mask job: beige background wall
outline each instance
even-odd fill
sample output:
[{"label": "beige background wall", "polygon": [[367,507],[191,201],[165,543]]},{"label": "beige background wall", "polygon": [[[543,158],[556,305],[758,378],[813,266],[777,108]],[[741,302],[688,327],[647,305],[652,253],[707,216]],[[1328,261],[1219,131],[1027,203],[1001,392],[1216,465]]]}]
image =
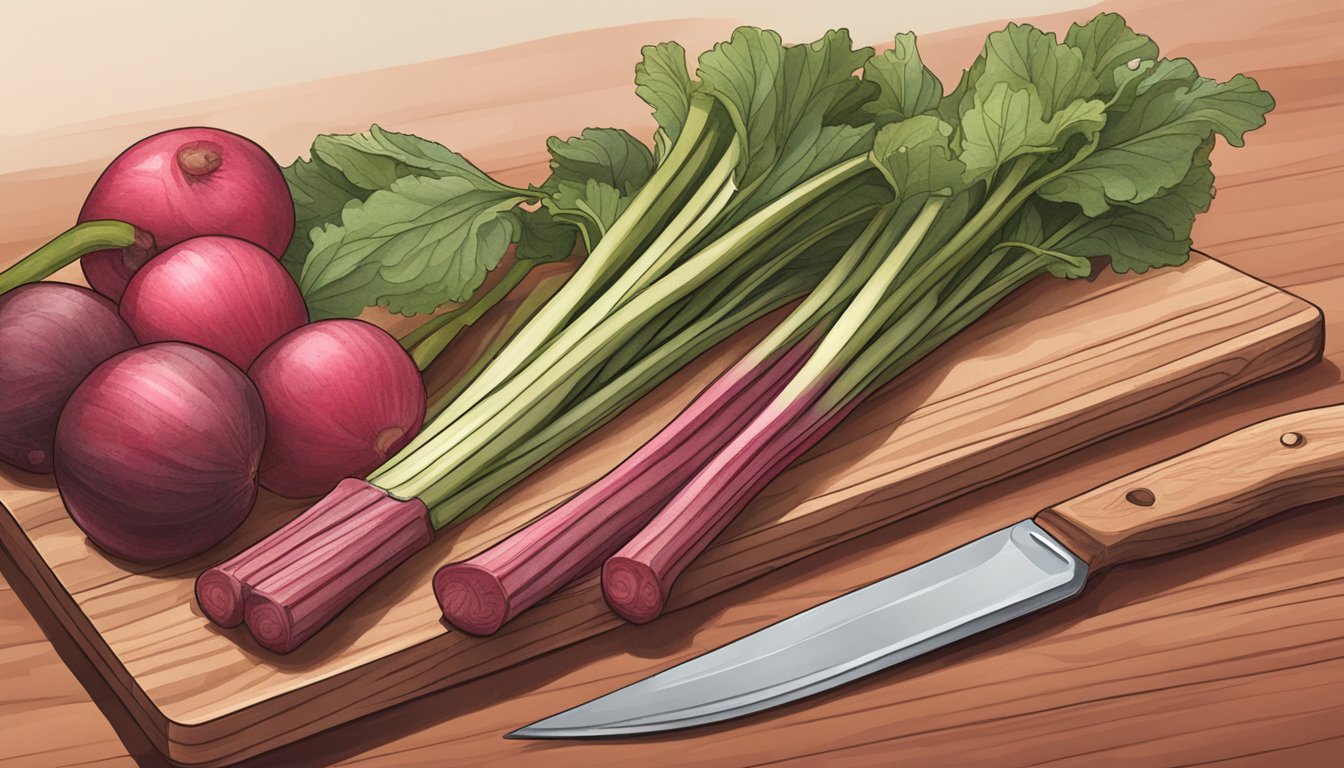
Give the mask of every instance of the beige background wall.
[{"label": "beige background wall", "polygon": [[849,26],[862,39],[871,38],[876,30],[928,32],[996,18],[1021,17],[1089,5],[1085,0],[937,0],[812,0],[787,4],[760,0],[610,0],[429,2],[425,0],[329,0],[303,3],[280,0],[239,0],[207,3],[164,0],[0,0],[0,136],[18,137],[70,126],[81,122],[329,76],[446,57],[586,29],[677,18],[732,19],[777,29],[789,39],[811,38],[828,27]]}]

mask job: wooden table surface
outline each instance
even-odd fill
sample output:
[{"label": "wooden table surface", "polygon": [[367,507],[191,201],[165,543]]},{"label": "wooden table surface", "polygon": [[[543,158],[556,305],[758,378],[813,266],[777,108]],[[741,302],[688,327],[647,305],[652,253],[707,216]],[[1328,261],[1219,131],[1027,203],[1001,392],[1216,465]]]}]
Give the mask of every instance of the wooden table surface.
[{"label": "wooden table surface", "polygon": [[[1296,409],[1344,401],[1344,252],[1344,146],[1344,7],[1336,0],[1294,0],[1264,7],[1207,0],[1133,0],[1104,4],[1159,41],[1165,54],[1190,56],[1206,74],[1224,78],[1243,70],[1275,94],[1279,108],[1241,151],[1217,151],[1218,199],[1196,227],[1196,246],[1219,259],[1314,302],[1327,313],[1325,360],[1121,436],[819,554],[659,620],[658,633],[625,627],[495,675],[418,700],[255,759],[249,765],[698,765],[1105,765],[1336,765],[1344,745],[1344,503],[1317,504],[1201,549],[1108,571],[1073,602],[824,695],[730,724],[658,737],[583,744],[504,741],[502,733],[660,670],[1025,516],[1057,500],[1256,420]],[[7,555],[0,568],[0,766],[162,765],[115,698],[18,578]],[[106,148],[68,163],[69,174],[0,176],[0,259],[14,259],[59,225],[23,214],[26,191],[85,188]],[[991,25],[928,36],[920,43],[945,79],[973,54]],[[71,135],[33,139],[22,149],[42,153],[94,141]],[[1060,31],[1089,11],[1032,20]],[[886,31],[856,30],[858,39],[878,41]],[[722,29],[694,28],[706,40]]]}]

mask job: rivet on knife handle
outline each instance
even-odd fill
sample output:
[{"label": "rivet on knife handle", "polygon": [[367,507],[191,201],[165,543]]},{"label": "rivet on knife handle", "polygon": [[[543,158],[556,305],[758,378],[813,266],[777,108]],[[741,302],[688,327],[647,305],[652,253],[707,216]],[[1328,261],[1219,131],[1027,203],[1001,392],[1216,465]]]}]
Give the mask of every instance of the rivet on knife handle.
[{"label": "rivet on knife handle", "polygon": [[1040,512],[1035,521],[1084,559],[1092,573],[1120,563],[1156,556],[1205,543],[1296,506],[1344,495],[1344,404],[1288,414],[1254,424],[1175,457],[1140,470]]}]

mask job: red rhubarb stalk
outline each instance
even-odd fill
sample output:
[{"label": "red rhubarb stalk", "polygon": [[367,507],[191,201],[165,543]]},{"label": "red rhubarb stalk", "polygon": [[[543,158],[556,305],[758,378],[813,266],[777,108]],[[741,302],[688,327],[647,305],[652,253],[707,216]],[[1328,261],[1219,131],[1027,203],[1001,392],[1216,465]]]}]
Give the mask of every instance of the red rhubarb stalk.
[{"label": "red rhubarb stalk", "polygon": [[291,538],[292,550],[281,555],[289,567],[276,569],[251,582],[251,589],[244,606],[244,621],[260,645],[274,652],[287,653],[305,641],[378,580],[432,542],[433,532],[426,507],[419,499],[398,500],[372,485],[363,484],[380,492],[371,502],[354,485],[343,495],[339,489],[326,497],[338,497],[325,514],[313,515],[311,509],[289,525],[306,529],[302,535]]},{"label": "red rhubarb stalk", "polygon": [[602,574],[603,594],[611,609],[633,623],[646,623],[661,614],[673,582],[764,486],[797,457],[807,450],[822,433],[813,427],[826,420],[824,415],[812,413],[809,403],[798,402],[789,414],[768,410],[760,414],[683,487],[649,524],[604,563]]},{"label": "red rhubarb stalk", "polygon": [[[642,530],[604,564],[603,591],[610,608],[635,624],[649,622],[662,612],[673,582],[773,477],[783,470],[810,440],[819,439],[818,426],[827,423],[834,408],[817,407],[823,396],[839,374],[847,356],[881,331],[872,309],[893,298],[888,290],[912,258],[943,208],[944,198],[930,198],[888,255],[880,248],[883,260],[796,375],[773,401],[698,472]],[[931,297],[919,300],[900,329],[909,335],[931,310]],[[905,222],[887,225],[896,228]]]},{"label": "red rhubarb stalk", "polygon": [[329,516],[341,517],[345,509],[366,507],[387,494],[382,490],[358,479],[347,479],[340,482],[334,490],[298,517],[269,536],[225,562],[203,572],[196,581],[195,590],[199,605],[207,617],[220,626],[233,627],[242,623],[245,600],[251,590],[245,585],[299,545],[311,540]]},{"label": "red rhubarb stalk", "polygon": [[491,635],[502,625],[580,575],[595,568],[641,528],[678,488],[770,402],[799,368],[813,345],[801,342],[773,361],[745,358],[717,380],[667,426],[610,473],[517,534],[468,560],[441,567],[434,579],[434,589],[447,621],[470,634]]},{"label": "red rhubarb stalk", "polygon": [[427,509],[419,500],[401,501],[363,480],[347,479],[320,501],[267,538],[225,563],[207,571],[197,581],[196,592],[201,605],[211,619],[225,626],[235,626],[241,617],[259,643],[265,648],[282,653],[290,651],[341,611],[351,599],[433,540]]},{"label": "red rhubarb stalk", "polygon": [[583,573],[594,568],[632,537],[714,454],[723,448],[776,398],[810,355],[835,311],[872,274],[880,261],[864,256],[891,219],[892,209],[874,217],[810,295],[744,358],[697,397],[676,419],[606,476],[515,535],[467,561],[447,565],[436,574],[433,585],[446,620],[470,634],[487,635]]}]

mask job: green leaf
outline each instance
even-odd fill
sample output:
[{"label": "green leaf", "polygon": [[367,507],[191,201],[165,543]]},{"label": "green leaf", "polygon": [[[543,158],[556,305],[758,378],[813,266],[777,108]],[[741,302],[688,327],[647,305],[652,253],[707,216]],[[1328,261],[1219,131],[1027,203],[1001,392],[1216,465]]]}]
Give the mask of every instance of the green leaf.
[{"label": "green leaf", "polygon": [[587,128],[578,137],[562,140],[554,137],[548,140],[552,174],[537,190],[548,213],[556,222],[577,227],[590,253],[624,210],[633,196],[645,184],[655,168],[655,159],[644,144],[623,130]]},{"label": "green leaf", "polygon": [[648,148],[626,131],[606,128],[587,128],[577,137],[565,140],[554,137],[548,139],[547,147],[551,155],[550,165],[552,170],[551,178],[543,187],[565,181],[583,184],[592,180],[611,187],[626,195],[632,194],[645,184],[655,168],[654,159]]},{"label": "green leaf", "polygon": [[1040,119],[1049,120],[1056,112],[1078,99],[1088,99],[1098,94],[1098,81],[1086,64],[1081,50],[1058,42],[1054,33],[1047,33],[1028,25],[1009,24],[1004,30],[992,33],[987,37],[984,53],[984,70],[974,86],[977,94],[1004,84],[1015,90],[1034,88],[1039,98]]},{"label": "green leaf", "polygon": [[906,201],[934,195],[951,196],[961,189],[965,165],[953,155],[950,144],[953,127],[932,115],[919,115],[903,121],[884,126],[877,134],[871,156],[872,160],[891,185],[898,200]]},{"label": "green leaf", "polygon": [[1110,75],[1110,79],[1114,84],[1114,91],[1107,97],[1108,110],[1112,112],[1128,111],[1144,84],[1158,66],[1158,62],[1143,60],[1136,62],[1131,62],[1117,66]]},{"label": "green leaf", "polygon": [[651,107],[661,135],[669,145],[677,139],[684,125],[689,107],[692,84],[688,70],[685,49],[675,41],[646,46],[642,50],[643,58],[635,67],[636,95]]},{"label": "green leaf", "polygon": [[965,163],[969,181],[986,178],[1015,158],[1035,154],[1047,154],[1061,149],[1070,137],[1078,134],[1089,135],[1101,128],[1106,122],[1105,105],[1100,101],[1079,99],[1054,112],[1049,121],[1042,119],[1041,101],[1035,88],[1029,85],[1018,89],[1005,82],[998,82],[988,91],[976,90],[974,106],[965,115],[962,121],[962,148],[960,159]]},{"label": "green leaf", "polygon": [[1080,51],[1085,65],[1096,78],[1099,84],[1099,95],[1110,96],[1118,90],[1117,73],[1129,72],[1128,63],[1137,60],[1141,61],[1156,59],[1159,54],[1158,46],[1149,38],[1136,33],[1128,27],[1123,17],[1113,13],[1101,13],[1084,25],[1072,24],[1063,41]]},{"label": "green leaf", "polygon": [[509,188],[499,184],[458,154],[437,143],[409,134],[389,132],[374,124],[367,134],[319,135],[313,143],[313,154],[329,165],[338,169],[356,186],[371,191],[387,189],[398,179],[408,176],[427,176],[434,177],[461,176],[469,178],[478,186],[491,186],[503,191]]},{"label": "green leaf", "polygon": [[609,184],[590,178],[585,182],[565,180],[556,183],[548,196],[543,201],[543,205],[557,221],[567,223],[578,228],[584,239],[587,249],[591,252],[628,205],[630,197]]},{"label": "green leaf", "polygon": [[1244,146],[1244,133],[1264,125],[1266,114],[1276,106],[1273,97],[1259,87],[1255,80],[1239,73],[1223,84],[1208,78],[1200,78],[1192,89],[1176,94],[1182,119],[1201,122],[1226,139],[1234,147]]},{"label": "green leaf", "polygon": [[735,30],[729,41],[718,44],[700,56],[698,71],[702,89],[722,104],[739,136],[742,151],[737,177],[738,186],[745,188],[761,182],[785,159],[807,154],[805,147],[823,139],[823,126],[847,124],[857,118],[865,96],[871,94],[875,86],[865,83],[854,74],[872,55],[872,48],[854,49],[847,31],[834,29],[812,44],[784,47],[778,33],[744,26]]},{"label": "green leaf", "polygon": [[508,246],[519,239],[521,224],[515,209],[525,198],[490,183],[479,183],[466,176],[431,177],[405,176],[361,203],[351,203],[342,210],[340,225],[328,225],[314,234],[314,247],[303,268],[299,284],[314,319],[356,315],[365,306],[376,304],[403,314],[427,313],[443,303],[468,299],[503,256]]},{"label": "green leaf", "polygon": [[864,107],[881,124],[907,119],[919,115],[936,113],[943,96],[942,82],[923,64],[917,48],[916,37],[913,33],[897,34],[892,48],[871,58],[864,66],[864,81],[877,84],[877,96]]},{"label": "green leaf", "polygon": [[1151,268],[1180,265],[1186,261],[1192,244],[1191,231],[1196,216],[1208,209],[1214,194],[1209,154],[1214,142],[1210,139],[1198,149],[1186,175],[1177,185],[1139,204],[1113,206],[1100,216],[1091,219],[1062,242],[1061,248],[1086,256],[1109,256],[1115,272],[1144,272]]},{"label": "green leaf", "polygon": [[956,125],[960,124],[966,112],[973,108],[976,85],[983,74],[985,66],[985,57],[983,51],[973,62],[971,67],[963,71],[957,86],[940,103],[938,109],[939,115],[944,121]]},{"label": "green leaf", "polygon": [[1164,71],[1169,74],[1173,69],[1158,67],[1129,110],[1119,114],[1102,129],[1098,149],[1065,173],[1044,185],[1038,194],[1047,199],[1079,204],[1088,215],[1098,216],[1113,204],[1142,202],[1181,182],[1190,170],[1198,149],[1214,132],[1224,136],[1234,147],[1241,144],[1244,133],[1263,124],[1265,115],[1273,106],[1273,99],[1250,79],[1239,74],[1223,84],[1202,78],[1189,87],[1181,79],[1152,79]]},{"label": "green leaf", "polygon": [[[738,206],[740,212],[755,210],[782,195],[808,178],[842,161],[862,154],[871,147],[874,133],[870,126],[821,126],[812,140],[793,142],[785,148],[784,153],[768,174],[740,199]],[[741,213],[729,222],[740,219]]]},{"label": "green leaf", "polygon": [[363,200],[369,193],[351,183],[340,171],[318,159],[308,160],[298,159],[292,164],[283,168],[282,173],[288,185],[295,209],[295,229],[290,243],[280,261],[297,281],[302,272],[303,265],[312,247],[311,231],[317,228],[339,222],[341,211],[348,202]]},{"label": "green leaf", "polygon": [[569,257],[573,253],[577,234],[574,227],[564,222],[555,220],[548,209],[541,207],[534,210],[519,212],[522,233],[515,250],[515,259],[542,262],[559,261]]}]

